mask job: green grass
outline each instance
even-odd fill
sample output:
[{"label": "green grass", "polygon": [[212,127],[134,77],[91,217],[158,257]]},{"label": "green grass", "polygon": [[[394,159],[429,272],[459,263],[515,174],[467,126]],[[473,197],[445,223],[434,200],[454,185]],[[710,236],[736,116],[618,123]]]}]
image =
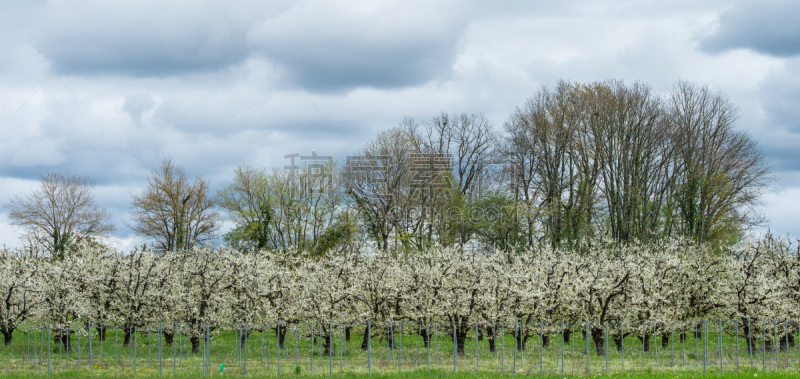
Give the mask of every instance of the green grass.
[{"label": "green grass", "polygon": [[[389,350],[386,336],[379,336],[373,331],[371,365],[372,377],[447,378],[487,378],[512,376],[514,366],[519,375],[542,375],[550,377],[586,376],[586,341],[577,334],[563,349],[563,376],[560,338],[551,335],[549,347],[541,349],[538,335],[528,339],[525,352],[519,352],[514,364],[513,335],[506,334],[496,353],[489,352],[488,340],[478,341],[477,367],[474,330],[467,335],[465,354],[455,358],[455,375],[452,335],[443,335],[441,325],[430,349],[430,370],[427,350],[416,334],[416,326],[404,323],[402,342],[402,369],[398,365],[400,349]],[[606,376],[606,358],[595,354],[593,342],[590,347],[589,376],[668,378],[689,378],[703,376],[702,340],[696,341],[691,333],[682,345],[677,332],[665,350],[658,338],[658,353],[652,341],[649,352],[642,354],[642,344],[636,336],[626,336],[623,373],[623,357],[610,340],[608,351],[608,372]],[[280,376],[328,376],[329,370],[341,377],[367,377],[367,353],[360,349],[363,326],[354,327],[350,340],[342,351],[337,327],[334,334],[335,356],[323,355],[320,340],[313,348],[308,325],[304,324],[296,331],[291,327],[280,356]],[[739,367],[742,372],[733,374],[736,364],[736,339],[726,333],[722,334],[722,372],[720,376],[720,349],[716,329],[710,326],[705,369],[708,376],[763,378],[798,376],[800,354],[797,344],[791,351],[764,351],[762,338],[753,338],[757,348],[752,367],[744,336],[739,336]],[[86,376],[92,373],[97,376],[133,377],[133,346],[122,346],[123,331],[109,330],[101,349],[96,333],[92,342],[92,369],[89,368],[89,341],[84,337],[80,340],[81,370],[77,368],[77,341],[73,335],[73,348],[68,361],[59,345],[50,342],[50,371],[53,376],[69,377]],[[0,375],[11,377],[40,376],[38,362],[34,365],[27,338],[35,335],[23,329],[16,332],[11,345],[0,347]],[[256,331],[249,336],[247,350],[247,376],[278,376],[278,362],[275,333],[264,333],[262,362],[262,332]],[[224,375],[241,376],[244,372],[243,358],[237,357],[236,338],[231,329],[217,330],[211,340],[211,374],[220,376],[220,364],[224,364]],[[204,375],[202,354],[187,353],[185,338],[181,358],[173,360],[173,346],[163,345],[163,376],[196,377]],[[156,333],[151,334],[152,344],[146,332],[139,334],[136,347],[136,376],[159,377]],[[47,375],[47,338],[45,338],[41,368],[41,375]],[[118,333],[116,367],[114,361],[114,333]],[[40,341],[40,329],[35,338]]]}]

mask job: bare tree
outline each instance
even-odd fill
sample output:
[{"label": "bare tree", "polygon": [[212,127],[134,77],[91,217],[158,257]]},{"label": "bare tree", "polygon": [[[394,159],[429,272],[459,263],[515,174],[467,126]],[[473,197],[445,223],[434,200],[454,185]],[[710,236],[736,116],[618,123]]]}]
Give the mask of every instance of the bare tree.
[{"label": "bare tree", "polygon": [[6,204],[12,224],[25,229],[27,240],[39,242],[50,254],[62,257],[70,245],[77,241],[106,236],[114,230],[114,225],[109,222],[109,216],[105,210],[96,204],[92,192],[94,184],[88,177],[70,176],[66,177],[56,173],[51,173],[41,177],[41,187],[25,198],[16,197]]},{"label": "bare tree", "polygon": [[724,94],[711,91],[708,87],[679,81],[674,87],[668,102],[668,117],[672,127],[681,138],[676,143],[678,150],[676,161],[680,173],[676,184],[674,197],[670,205],[671,222],[668,227],[675,228],[674,232],[686,235],[700,242],[710,241],[723,242],[733,236],[740,235],[744,229],[762,221],[755,209],[759,197],[771,180],[771,169],[757,145],[746,133],[734,130],[734,125],[738,117],[737,111]]},{"label": "bare tree", "polygon": [[219,228],[220,214],[214,210],[215,199],[209,196],[209,182],[201,177],[190,180],[182,167],[174,164],[166,158],[158,171],[153,171],[148,179],[148,186],[140,195],[132,195],[132,216],[133,222],[130,226],[135,233],[153,240],[157,249],[171,251],[177,248],[189,249],[196,243],[212,239]]},{"label": "bare tree", "polygon": [[505,127],[510,136],[506,143],[505,156],[514,168],[518,188],[514,192],[522,195],[521,200],[525,201],[530,209],[535,209],[543,229],[544,237],[555,247],[565,238],[574,243],[589,230],[592,219],[598,172],[597,161],[593,159],[594,154],[587,154],[586,147],[592,145],[586,143],[587,102],[580,86],[560,81],[554,89],[543,87],[512,115]]},{"label": "bare tree", "polygon": [[449,115],[443,111],[421,127],[408,118],[403,123],[404,129],[413,137],[412,141],[417,143],[416,149],[420,152],[431,152],[450,157],[454,176],[463,195],[468,196],[476,196],[475,192],[479,181],[479,177],[487,165],[494,163],[496,159],[494,149],[498,138],[491,125],[490,121],[482,114],[469,114],[465,113]]},{"label": "bare tree", "polygon": [[605,198],[612,237],[619,241],[630,241],[637,238],[644,239],[652,238],[657,234],[662,208],[671,193],[675,177],[673,162],[675,151],[675,131],[670,128],[664,117],[661,99],[656,96],[647,85],[640,83],[628,85],[618,81],[593,84],[597,102],[592,129],[596,157],[600,163],[603,194]]},{"label": "bare tree", "polygon": [[363,218],[368,233],[381,249],[388,249],[390,236],[397,236],[399,227],[404,227],[405,231],[419,228],[419,224],[408,225],[409,207],[414,204],[411,188],[413,162],[411,157],[415,144],[410,135],[400,128],[394,128],[378,135],[375,140],[369,143],[355,156],[350,157],[350,161],[346,162],[342,177],[346,192]]}]

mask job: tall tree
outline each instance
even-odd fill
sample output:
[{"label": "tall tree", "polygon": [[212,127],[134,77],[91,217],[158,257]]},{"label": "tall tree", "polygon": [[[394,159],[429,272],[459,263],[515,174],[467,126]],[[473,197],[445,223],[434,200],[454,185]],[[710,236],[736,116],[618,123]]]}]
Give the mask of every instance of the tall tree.
[{"label": "tall tree", "polygon": [[678,132],[676,163],[679,169],[674,196],[670,206],[668,232],[681,233],[698,241],[731,242],[732,237],[742,234],[743,230],[762,221],[755,209],[760,195],[771,180],[771,169],[757,145],[746,133],[733,129],[738,116],[737,111],[724,94],[712,91],[708,87],[680,81],[674,86],[667,105],[668,118],[672,128]]},{"label": "tall tree", "polygon": [[389,238],[402,232],[407,233],[411,230],[418,230],[420,224],[412,222],[408,216],[416,193],[412,193],[411,183],[413,179],[412,156],[415,144],[410,135],[400,128],[394,128],[381,133],[346,164],[342,174],[345,190],[362,217],[369,236],[384,250],[389,249]]},{"label": "tall tree", "polygon": [[92,194],[93,183],[88,177],[63,176],[54,172],[41,177],[41,187],[24,198],[16,197],[4,206],[10,211],[8,215],[13,225],[23,228],[29,240],[35,241],[52,255],[63,257],[70,245],[79,240],[106,236],[114,230],[114,225],[109,222],[110,217],[105,209],[97,205]]},{"label": "tall tree", "polygon": [[236,169],[233,183],[218,191],[218,204],[227,211],[229,218],[236,226],[224,236],[225,241],[234,245],[243,246],[248,245],[260,250],[266,247],[270,237],[270,230],[273,214],[269,181],[269,174],[263,169],[246,166],[241,166]]},{"label": "tall tree", "polygon": [[220,226],[220,214],[214,210],[215,199],[209,195],[209,182],[201,177],[190,180],[182,167],[175,164],[166,158],[158,171],[153,171],[147,181],[147,186],[141,194],[132,195],[132,228],[136,234],[152,239],[157,249],[164,251],[171,251],[177,248],[190,249],[194,244],[208,240],[214,237]]}]

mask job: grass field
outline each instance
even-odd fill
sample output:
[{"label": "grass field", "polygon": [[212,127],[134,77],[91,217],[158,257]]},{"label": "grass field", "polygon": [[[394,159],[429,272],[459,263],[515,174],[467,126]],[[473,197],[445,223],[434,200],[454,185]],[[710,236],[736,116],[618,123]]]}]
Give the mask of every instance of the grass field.
[{"label": "grass field", "polygon": [[[373,377],[431,378],[436,377],[469,378],[510,377],[516,369],[517,375],[542,375],[550,377],[584,376],[596,376],[666,378],[691,378],[705,375],[714,376],[760,378],[796,376],[800,373],[800,346],[781,350],[768,346],[765,350],[763,336],[751,336],[756,349],[752,356],[748,354],[745,336],[730,333],[717,333],[716,325],[709,325],[704,365],[703,338],[695,339],[691,332],[682,343],[677,330],[664,348],[660,337],[650,343],[650,351],[643,353],[639,337],[630,335],[624,339],[624,356],[609,339],[608,355],[597,355],[592,342],[587,360],[587,344],[578,331],[566,345],[560,336],[551,335],[549,347],[540,348],[542,341],[537,335],[528,340],[525,351],[514,353],[513,334],[506,331],[495,352],[490,352],[487,338],[476,342],[473,330],[468,334],[463,355],[454,356],[452,335],[438,329],[429,350],[416,333],[418,327],[404,323],[403,335],[395,334],[395,349],[389,349],[385,332],[373,331],[370,354],[360,349],[364,327],[353,327],[350,341],[342,345],[343,337],[335,327],[333,355],[323,355],[322,338],[312,345],[310,323],[289,328],[284,347],[278,351],[275,333],[251,332],[245,350],[238,349],[233,328],[217,329],[211,337],[210,362],[206,370],[207,375],[242,375],[246,372],[248,376],[326,376],[330,374],[346,377],[367,377],[370,369]],[[91,344],[84,334],[79,343],[74,335],[69,360],[63,348],[40,330],[21,329],[16,332],[11,345],[0,347],[0,375],[11,377],[41,376],[49,374],[70,377],[89,375],[124,377],[149,376],[199,377],[205,373],[203,355],[190,352],[188,341],[182,337],[171,346],[162,345],[162,360],[158,354],[158,333],[140,327],[134,353],[133,344],[123,346],[123,331],[110,329],[102,344],[95,331]],[[318,335],[318,325],[313,334]]]}]

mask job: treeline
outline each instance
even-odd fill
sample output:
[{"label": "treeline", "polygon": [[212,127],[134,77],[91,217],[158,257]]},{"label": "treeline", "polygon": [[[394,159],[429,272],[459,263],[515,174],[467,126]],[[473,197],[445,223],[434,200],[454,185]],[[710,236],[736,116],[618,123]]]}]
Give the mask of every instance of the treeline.
[{"label": "treeline", "polygon": [[[326,159],[291,161],[291,170],[244,166],[236,169],[233,182],[213,195],[207,178],[189,178],[184,169],[168,160],[149,176],[146,189],[131,197],[132,217],[128,225],[159,251],[176,251],[216,238],[225,217],[236,226],[222,238],[235,248],[310,251],[320,256],[336,246],[357,244],[384,249],[424,250],[436,244],[491,251],[544,245],[573,248],[593,238],[608,238],[623,243],[681,237],[718,246],[729,246],[740,240],[750,227],[763,221],[755,209],[760,195],[771,179],[770,169],[753,138],[734,128],[739,114],[724,94],[694,83],[678,82],[669,93],[658,94],[645,84],[610,81],[585,84],[565,82],[539,89],[505,121],[501,132],[482,114],[441,114],[421,122],[407,117],[398,126],[382,132],[343,162]],[[70,243],[88,239],[100,241],[113,230],[108,214],[94,203],[89,179],[51,174],[43,177],[42,188],[26,198],[15,197],[7,206],[11,222],[23,228],[28,241],[45,247],[48,252],[61,256]]]},{"label": "treeline", "polygon": [[144,329],[164,324],[168,344],[176,323],[189,330],[194,352],[198,350],[203,322],[207,322],[212,329],[246,322],[253,331],[265,326],[275,329],[283,341],[287,323],[316,322],[330,347],[330,324],[359,329],[372,320],[373,332],[384,336],[388,320],[415,323],[426,337],[433,323],[439,323],[441,334],[454,329],[461,353],[468,331],[478,326],[492,350],[501,327],[509,334],[517,321],[521,324],[517,346],[523,350],[528,339],[543,332],[548,336],[588,325],[598,353],[602,356],[605,331],[618,343],[621,332],[648,340],[655,333],[668,342],[673,328],[690,332],[703,319],[725,320],[728,333],[737,325],[745,334],[764,335],[772,342],[773,320],[779,320],[785,333],[795,330],[800,313],[800,257],[797,243],[766,237],[719,252],[685,239],[621,245],[612,240],[591,239],[587,244],[565,250],[542,245],[518,250],[484,252],[437,246],[410,253],[380,250],[368,255],[353,249],[335,249],[323,256],[297,251],[264,250],[257,254],[245,254],[233,248],[196,248],[169,253],[151,250],[120,251],[103,249],[94,244],[82,244],[61,259],[36,257],[23,250],[0,251],[0,327],[8,345],[15,329],[23,325],[53,325],[55,330],[83,330],[92,324],[103,338],[105,328]]}]

